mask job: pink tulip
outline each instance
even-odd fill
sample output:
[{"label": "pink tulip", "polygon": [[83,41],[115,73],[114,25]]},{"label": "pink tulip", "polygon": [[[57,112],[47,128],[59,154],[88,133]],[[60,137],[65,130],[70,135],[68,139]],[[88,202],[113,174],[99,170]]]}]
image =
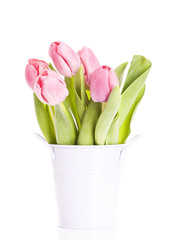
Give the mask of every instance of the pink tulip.
[{"label": "pink tulip", "polygon": [[48,64],[45,62],[41,60],[35,59],[30,59],[29,58],[28,63],[26,67],[25,74],[26,80],[29,86],[33,89],[34,89],[34,86],[35,80],[44,69],[49,69]]},{"label": "pink tulip", "polygon": [[53,105],[53,106],[63,102],[68,95],[68,91],[66,85],[64,81],[58,73],[49,69],[50,70],[44,70],[36,79],[34,86],[34,91],[39,99],[41,101],[46,104]]},{"label": "pink tulip", "polygon": [[90,81],[92,73],[98,68],[100,67],[100,64],[98,60],[90,48],[85,47],[80,51],[78,51],[78,54],[81,60],[81,62],[83,66],[85,73],[85,77],[84,75],[86,85],[89,86],[90,86]]},{"label": "pink tulip", "polygon": [[113,69],[107,66],[102,66],[99,68],[92,74],[90,84],[90,90],[91,98],[96,102],[106,102],[112,89],[116,86],[119,86],[119,82],[115,72]]},{"label": "pink tulip", "polygon": [[80,66],[80,60],[78,54],[73,51],[74,50],[64,43],[60,42],[53,42],[50,46],[49,50],[49,54],[52,59],[57,70],[63,75],[67,77],[71,77],[76,74]]}]

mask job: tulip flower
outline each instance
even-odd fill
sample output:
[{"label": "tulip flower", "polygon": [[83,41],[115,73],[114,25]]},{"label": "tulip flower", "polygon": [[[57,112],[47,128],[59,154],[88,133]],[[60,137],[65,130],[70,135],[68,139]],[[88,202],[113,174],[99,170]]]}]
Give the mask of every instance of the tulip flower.
[{"label": "tulip flower", "polygon": [[29,58],[28,63],[26,67],[25,74],[26,80],[30,88],[31,87],[34,91],[34,86],[36,78],[38,77],[41,72],[45,69],[49,69],[48,64],[45,62],[41,60],[35,59],[30,59]]},{"label": "tulip flower", "polygon": [[78,51],[78,54],[79,56],[84,69],[85,74],[84,76],[85,82],[88,87],[90,86],[90,81],[92,73],[98,68],[100,67],[100,64],[98,60],[90,48],[85,47],[80,51]]},{"label": "tulip flower", "polygon": [[64,81],[58,73],[49,69],[50,70],[44,70],[36,79],[34,86],[34,91],[41,102],[48,104],[53,106],[63,102],[68,95],[68,91],[66,85]]},{"label": "tulip flower", "polygon": [[80,60],[78,55],[74,51],[74,50],[64,43],[57,41],[59,42],[53,42],[50,46],[49,50],[49,54],[53,61],[55,66],[58,71],[58,72],[67,77],[71,77],[76,74],[80,66]]},{"label": "tulip flower", "polygon": [[90,84],[90,90],[91,98],[92,98],[94,102],[106,102],[112,89],[116,86],[119,86],[119,82],[116,74],[114,70],[111,68],[107,66],[101,66],[92,74]]}]

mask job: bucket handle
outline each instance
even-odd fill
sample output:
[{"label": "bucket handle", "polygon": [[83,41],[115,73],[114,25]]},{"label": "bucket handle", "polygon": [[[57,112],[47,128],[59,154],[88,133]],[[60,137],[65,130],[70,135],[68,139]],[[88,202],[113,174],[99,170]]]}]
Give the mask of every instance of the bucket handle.
[{"label": "bucket handle", "polygon": [[129,146],[134,142],[140,138],[142,136],[139,134],[137,135],[131,139],[126,143],[125,143],[123,148],[121,149],[120,154],[120,161],[122,158],[122,154],[123,150],[127,148]]},{"label": "bucket handle", "polygon": [[141,137],[141,134],[139,134],[137,135],[128,141],[127,142],[124,147],[123,149],[127,148],[127,147],[137,140]]},{"label": "bucket handle", "polygon": [[43,137],[38,133],[34,132],[34,135],[43,143],[48,147],[48,144],[44,137]]},{"label": "bucket handle", "polygon": [[48,147],[50,149],[52,156],[53,160],[55,160],[55,156],[53,150],[44,138],[45,137],[43,137],[38,133],[34,132],[34,134],[43,144],[44,142],[44,145]]}]

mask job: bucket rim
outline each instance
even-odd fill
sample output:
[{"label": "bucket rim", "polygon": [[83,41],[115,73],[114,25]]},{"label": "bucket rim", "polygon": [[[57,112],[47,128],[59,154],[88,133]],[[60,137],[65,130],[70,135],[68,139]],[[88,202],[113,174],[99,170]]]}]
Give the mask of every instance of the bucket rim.
[{"label": "bucket rim", "polygon": [[119,149],[123,149],[130,145],[142,136],[139,134],[134,137],[125,143],[123,144],[106,145],[66,145],[52,144],[48,144],[46,140],[38,133],[34,133],[39,140],[49,147],[53,149],[54,148],[58,149],[60,148],[77,149],[116,149],[114,148]]},{"label": "bucket rim", "polygon": [[109,148],[122,148],[126,146],[128,144],[124,144],[108,145],[66,145],[52,144],[48,144],[50,147],[55,148],[64,148],[79,149],[89,149],[89,148],[93,149],[97,149],[104,148],[102,149]]}]

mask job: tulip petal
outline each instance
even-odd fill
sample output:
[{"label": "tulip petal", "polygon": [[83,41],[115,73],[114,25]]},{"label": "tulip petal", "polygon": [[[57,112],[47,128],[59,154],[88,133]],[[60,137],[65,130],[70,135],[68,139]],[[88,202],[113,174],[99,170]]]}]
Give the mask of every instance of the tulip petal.
[{"label": "tulip petal", "polygon": [[52,105],[53,106],[62,102],[63,102],[68,95],[68,91],[66,87],[66,85],[64,81],[57,72],[53,71],[49,69],[48,71],[46,68],[46,70],[42,72],[42,74],[37,77],[34,87],[34,90],[39,99],[46,104]]},{"label": "tulip petal", "polygon": [[117,76],[114,70],[112,69],[111,69],[108,71],[109,75],[109,86],[111,91],[115,86],[119,86],[119,81]]},{"label": "tulip petal", "polygon": [[78,70],[80,66],[80,61],[79,56],[75,53],[73,49],[71,48],[66,44],[60,43],[57,47],[57,52],[63,59],[68,66],[71,70],[72,74],[74,74],[75,75]]},{"label": "tulip petal", "polygon": [[29,64],[27,64],[25,71],[25,77],[27,82],[30,88],[31,87],[33,89],[34,89],[35,79],[37,78],[38,74],[35,68],[33,68],[35,67]]},{"label": "tulip petal", "polygon": [[65,84],[57,80],[59,79],[55,78],[52,78],[54,77],[50,76],[45,80],[43,81],[42,92],[42,93],[50,104],[51,105],[56,105],[64,101],[66,97],[67,95],[68,97],[68,91],[66,87],[65,88]]},{"label": "tulip petal", "polygon": [[41,78],[40,80],[40,75],[39,78],[38,76],[34,85],[34,91],[41,102],[46,103],[44,104],[48,104],[48,103],[47,99],[43,96],[42,90],[42,86],[43,84]]},{"label": "tulip petal", "polygon": [[28,63],[26,67],[25,74],[26,80],[28,84],[32,89],[33,90],[34,90],[34,86],[36,78],[46,69],[50,69],[49,68],[46,62],[42,61],[43,60],[34,59],[30,59],[29,58]]},{"label": "tulip petal", "polygon": [[100,64],[98,60],[90,48],[85,47],[80,51],[78,51],[78,54],[81,60],[82,65],[83,65],[85,73],[85,82],[87,86],[90,86],[90,82],[92,73],[98,68],[100,67]]},{"label": "tulip petal", "polygon": [[90,88],[91,98],[96,102],[106,102],[107,99],[109,95],[110,91],[110,89],[108,79],[108,71],[102,68],[100,72],[98,68],[92,75],[91,80]]},{"label": "tulip petal", "polygon": [[71,77],[72,75],[71,70],[65,60],[59,55],[53,51],[51,51],[51,56],[53,61],[56,68],[59,72],[61,74],[64,76]]}]

